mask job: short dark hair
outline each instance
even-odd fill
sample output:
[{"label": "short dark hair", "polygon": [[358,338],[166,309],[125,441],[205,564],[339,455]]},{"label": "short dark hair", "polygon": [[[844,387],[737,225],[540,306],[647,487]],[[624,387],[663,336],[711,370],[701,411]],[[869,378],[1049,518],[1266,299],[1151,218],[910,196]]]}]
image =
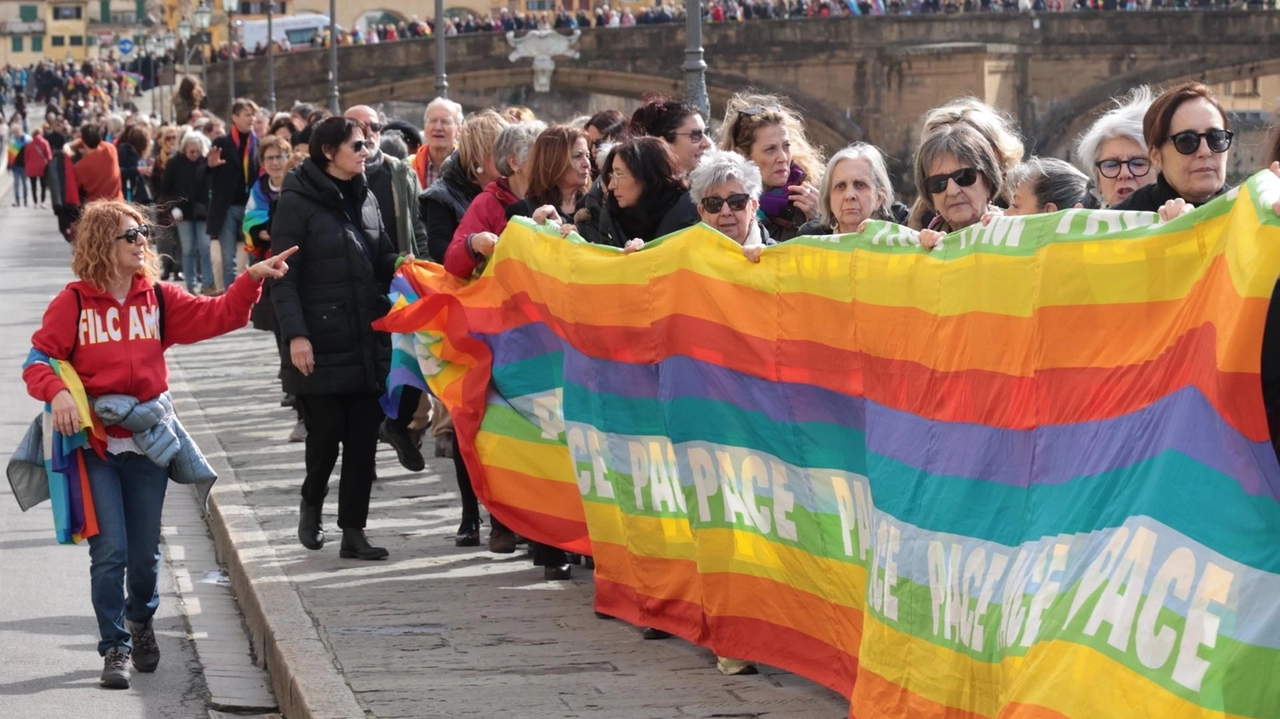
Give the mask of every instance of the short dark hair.
[{"label": "short dark hair", "polygon": [[300,102],[296,102],[289,112],[290,114],[299,116],[305,119],[309,117],[315,110],[314,106],[308,103]]},{"label": "short dark hair", "polygon": [[1148,148],[1156,148],[1162,145],[1169,136],[1173,114],[1186,102],[1199,98],[1205,99],[1216,109],[1223,120],[1223,129],[1230,129],[1230,120],[1209,88],[1199,82],[1187,82],[1166,90],[1152,102],[1143,119],[1143,135]]},{"label": "short dark hair", "polygon": [[322,169],[328,168],[330,162],[324,151],[336,152],[339,147],[353,136],[358,129],[363,134],[362,124],[349,118],[335,116],[324,119],[313,127],[309,142],[309,155],[312,161]]},{"label": "short dark hair", "polygon": [[80,136],[85,146],[92,150],[97,148],[102,140],[102,128],[97,122],[87,122],[81,125],[80,132]]},{"label": "short dark hair", "polygon": [[622,132],[625,126],[624,117],[621,112],[615,109],[608,109],[595,113],[585,124],[583,129],[595,128],[604,140],[612,140],[617,138]]},{"label": "short dark hair", "polygon": [[698,114],[698,110],[688,103],[670,99],[662,95],[648,97],[643,105],[634,112],[627,127],[627,133],[631,136],[649,136],[662,138],[670,143],[675,141],[675,134],[688,117]]},{"label": "short dark hair", "polygon": [[602,184],[607,187],[613,174],[613,163],[615,159],[621,159],[632,175],[643,187],[639,205],[645,206],[654,201],[668,187],[686,188],[678,161],[668,143],[656,137],[636,137],[625,140],[611,148],[607,156],[601,180]]},{"label": "short dark hair", "polygon": [[231,108],[231,114],[234,115],[240,114],[245,109],[251,109],[254,113],[258,113],[258,105],[252,100],[244,98],[236,98],[233,102]]}]

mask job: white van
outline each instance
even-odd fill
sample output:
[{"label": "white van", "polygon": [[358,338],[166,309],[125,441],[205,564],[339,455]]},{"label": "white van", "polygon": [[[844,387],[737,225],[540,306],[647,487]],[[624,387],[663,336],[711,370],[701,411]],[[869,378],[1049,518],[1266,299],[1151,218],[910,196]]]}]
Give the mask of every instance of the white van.
[{"label": "white van", "polygon": [[[313,37],[317,31],[323,33],[329,24],[329,16],[320,14],[302,14],[294,16],[283,16],[272,18],[272,32],[276,43],[287,38],[291,47],[295,49],[309,48]],[[243,22],[240,26],[238,34],[243,47],[251,53],[260,44],[266,48],[268,21],[264,19]]]}]

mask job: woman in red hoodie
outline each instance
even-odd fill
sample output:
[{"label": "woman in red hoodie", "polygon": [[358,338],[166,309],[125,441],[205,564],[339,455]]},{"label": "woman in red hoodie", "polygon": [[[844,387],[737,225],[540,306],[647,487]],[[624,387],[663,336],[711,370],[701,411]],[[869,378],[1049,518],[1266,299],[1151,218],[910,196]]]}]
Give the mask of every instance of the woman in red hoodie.
[{"label": "woman in red hoodie", "polygon": [[[163,355],[166,347],[208,339],[244,326],[265,278],[284,276],[288,251],[255,265],[218,298],[192,296],[174,284],[158,284],[159,261],[148,242],[149,226],[139,208],[119,201],[99,200],[84,206],[73,248],[72,271],[79,277],[53,299],[32,339],[33,351],[23,373],[31,397],[51,404],[54,428],[66,436],[80,431],[80,420],[70,391],[48,363],[49,358],[69,361],[90,397],[121,393],[149,403],[167,390],[167,368]],[[146,458],[130,431],[108,425],[105,451],[85,451],[85,464],[100,533],[89,538],[91,595],[101,637],[98,648],[105,661],[100,683],[106,688],[129,688],[129,661],[141,672],[155,671],[160,655],[150,623],[159,603],[157,585],[161,512],[169,471]]]},{"label": "woman in red hoodie", "polygon": [[[53,158],[53,152],[49,142],[44,138],[42,130],[38,128],[32,132],[31,141],[27,143],[24,149],[25,173],[30,182],[30,195],[33,205],[40,208],[45,207],[48,191],[48,187],[45,176],[46,168]],[[39,200],[35,193],[39,188]]]}]

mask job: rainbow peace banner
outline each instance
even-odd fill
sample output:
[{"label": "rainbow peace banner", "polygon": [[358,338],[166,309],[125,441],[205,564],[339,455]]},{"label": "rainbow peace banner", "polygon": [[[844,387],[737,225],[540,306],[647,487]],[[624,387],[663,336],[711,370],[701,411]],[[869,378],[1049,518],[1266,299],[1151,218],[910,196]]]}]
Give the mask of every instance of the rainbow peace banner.
[{"label": "rainbow peace banner", "polygon": [[1262,326],[1280,267],[1280,222],[1269,207],[1280,194],[1280,180],[1267,173],[1189,215],[1160,225],[1151,214],[1073,211],[991,222],[947,237],[929,253],[905,227],[875,223],[862,235],[800,238],[765,251],[759,265],[743,259],[739,246],[704,225],[669,236],[633,255],[556,236],[517,219],[508,227],[483,275],[466,284],[428,263],[402,269],[385,327],[397,335],[392,384],[427,384],[450,406],[478,495],[497,516],[524,536],[595,555],[596,609],[631,622],[665,629],[724,655],[767,663],[807,676],[850,698],[850,716],[860,719],[1083,719],[1280,717],[1280,469],[1270,443],[1259,378]]}]

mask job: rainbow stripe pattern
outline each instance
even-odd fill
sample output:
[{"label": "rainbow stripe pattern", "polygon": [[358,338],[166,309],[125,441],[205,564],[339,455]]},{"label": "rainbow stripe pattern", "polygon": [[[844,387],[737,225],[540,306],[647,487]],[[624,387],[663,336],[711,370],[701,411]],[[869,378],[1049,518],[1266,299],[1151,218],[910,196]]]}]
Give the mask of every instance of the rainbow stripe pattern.
[{"label": "rainbow stripe pattern", "polygon": [[929,254],[906,228],[874,224],[864,235],[800,238],[765,251],[759,265],[743,260],[738,246],[704,225],[673,234],[628,257],[512,221],[483,275],[467,285],[428,263],[402,269],[385,328],[398,334],[392,384],[426,382],[452,410],[476,489],[489,508],[521,534],[596,556],[596,609],[635,623],[665,629],[725,655],[767,663],[805,675],[850,698],[850,716],[862,719],[1280,718],[1280,467],[1272,450],[1259,381],[1262,326],[1280,267],[1280,222],[1271,210],[1280,182],[1267,172],[1191,214],[1161,225],[1150,214],[1076,211],[996,221],[949,236]]}]

